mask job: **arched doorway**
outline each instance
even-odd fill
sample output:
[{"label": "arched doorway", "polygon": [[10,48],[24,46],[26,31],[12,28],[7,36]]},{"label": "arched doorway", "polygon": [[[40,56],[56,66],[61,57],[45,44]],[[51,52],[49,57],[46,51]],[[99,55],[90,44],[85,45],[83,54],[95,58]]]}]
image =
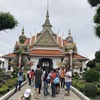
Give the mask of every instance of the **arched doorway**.
[{"label": "arched doorway", "polygon": [[52,59],[48,58],[43,58],[39,59],[39,64],[41,65],[41,69],[51,71],[53,67],[53,64]]}]

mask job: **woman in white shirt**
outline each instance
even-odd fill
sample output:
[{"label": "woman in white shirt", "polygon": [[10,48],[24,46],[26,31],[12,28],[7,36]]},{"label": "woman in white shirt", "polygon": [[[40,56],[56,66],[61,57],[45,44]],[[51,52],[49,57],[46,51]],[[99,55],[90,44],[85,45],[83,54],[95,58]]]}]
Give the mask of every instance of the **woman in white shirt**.
[{"label": "woman in white shirt", "polygon": [[67,89],[67,94],[66,92],[65,96],[69,96],[70,94],[70,88],[72,80],[72,71],[71,73],[70,68],[67,68],[65,75],[65,81]]}]

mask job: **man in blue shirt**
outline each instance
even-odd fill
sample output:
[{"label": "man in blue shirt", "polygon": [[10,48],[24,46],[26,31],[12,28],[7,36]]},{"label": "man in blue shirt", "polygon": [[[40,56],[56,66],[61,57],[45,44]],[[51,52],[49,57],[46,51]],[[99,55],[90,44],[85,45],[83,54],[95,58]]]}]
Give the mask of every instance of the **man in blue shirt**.
[{"label": "man in blue shirt", "polygon": [[17,77],[17,82],[15,90],[16,93],[17,90],[18,85],[19,86],[18,90],[21,90],[21,84],[23,81],[23,77],[24,75],[22,70],[21,68],[17,75],[18,79]]}]

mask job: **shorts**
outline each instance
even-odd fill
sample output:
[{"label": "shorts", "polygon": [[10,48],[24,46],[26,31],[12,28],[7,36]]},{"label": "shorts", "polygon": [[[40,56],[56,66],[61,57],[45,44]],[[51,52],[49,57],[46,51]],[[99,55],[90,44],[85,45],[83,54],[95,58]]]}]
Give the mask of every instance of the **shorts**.
[{"label": "shorts", "polygon": [[60,86],[60,83],[56,83],[55,86],[56,87]]},{"label": "shorts", "polygon": [[67,91],[68,90],[70,90],[71,82],[66,82]]},{"label": "shorts", "polygon": [[41,86],[41,84],[37,84],[36,82],[35,87],[36,88],[40,88]]}]

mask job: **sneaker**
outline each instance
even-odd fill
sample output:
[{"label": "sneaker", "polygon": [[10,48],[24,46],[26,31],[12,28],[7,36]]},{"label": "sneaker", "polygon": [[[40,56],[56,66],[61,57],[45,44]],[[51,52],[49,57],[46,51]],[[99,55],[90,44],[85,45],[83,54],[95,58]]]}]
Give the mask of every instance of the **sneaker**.
[{"label": "sneaker", "polygon": [[48,92],[47,95],[50,95]]},{"label": "sneaker", "polygon": [[55,98],[55,96],[52,96],[52,98]]},{"label": "sneaker", "polygon": [[47,94],[44,94],[44,96],[47,96]]}]

